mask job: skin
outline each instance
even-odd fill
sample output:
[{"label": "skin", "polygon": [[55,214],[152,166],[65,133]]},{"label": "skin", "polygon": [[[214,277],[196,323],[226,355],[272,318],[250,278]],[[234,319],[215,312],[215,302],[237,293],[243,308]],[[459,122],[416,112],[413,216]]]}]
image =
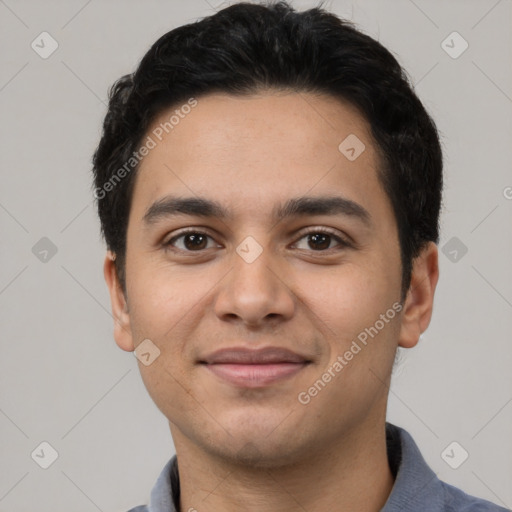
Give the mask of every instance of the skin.
[{"label": "skin", "polygon": [[[145,339],[151,339],[161,353],[149,366],[138,363],[147,390],[168,421],[178,457],[181,485],[181,510],[236,511],[342,510],[377,511],[384,505],[394,484],[386,454],[385,425],[388,390],[397,346],[413,348],[430,321],[438,275],[438,247],[431,242],[414,262],[411,285],[402,310],[306,405],[299,403],[298,394],[309,389],[349,346],[357,336],[400,300],[401,270],[397,226],[389,200],[376,176],[379,161],[367,121],[350,105],[328,96],[291,92],[266,91],[246,97],[212,94],[198,98],[198,105],[143,159],[137,176],[127,231],[126,275],[127,297],[121,292],[112,253],[107,252],[103,269],[111,298],[116,344],[125,351],[132,351]],[[213,351],[234,346],[257,348],[271,346],[288,348],[308,356],[312,362],[294,376],[259,389],[240,388],[219,379],[197,361]],[[356,202],[370,213],[370,226],[348,215],[312,215],[276,220],[269,216],[274,206],[301,196],[339,195]],[[142,218],[152,203],[168,194],[217,200],[233,215],[229,220],[185,215],[163,218],[147,227]],[[349,161],[337,148],[349,134],[355,134],[367,147],[355,161]],[[163,245],[189,226],[209,236],[198,251],[185,236],[175,241],[175,252]],[[262,247],[262,254],[250,264],[238,255],[235,248],[249,235]],[[328,238],[325,246],[309,238],[316,228],[326,228],[352,243],[346,247],[333,238]],[[175,107],[163,113],[148,132],[170,116]]]}]

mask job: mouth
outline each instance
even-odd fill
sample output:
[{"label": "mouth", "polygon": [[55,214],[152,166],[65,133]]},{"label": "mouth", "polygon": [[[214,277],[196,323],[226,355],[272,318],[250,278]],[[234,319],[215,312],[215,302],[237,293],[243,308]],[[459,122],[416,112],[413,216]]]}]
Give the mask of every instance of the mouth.
[{"label": "mouth", "polygon": [[199,362],[209,371],[221,379],[233,385],[248,388],[260,388],[292,377],[300,372],[313,361],[307,358],[286,349],[278,348],[268,348],[256,350],[240,347],[238,348],[226,349],[215,352]]},{"label": "mouth", "polygon": [[222,379],[231,383],[242,387],[253,388],[263,387],[290,377],[296,374],[306,367],[308,363],[276,363],[274,364],[207,364],[206,368],[214,374]]}]

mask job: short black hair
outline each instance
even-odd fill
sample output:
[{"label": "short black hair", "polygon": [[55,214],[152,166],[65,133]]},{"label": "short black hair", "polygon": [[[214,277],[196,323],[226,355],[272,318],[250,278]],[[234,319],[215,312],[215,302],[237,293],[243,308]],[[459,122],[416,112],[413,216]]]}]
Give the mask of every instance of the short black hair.
[{"label": "short black hair", "polygon": [[402,268],[402,301],[410,285],[412,262],[429,241],[439,243],[439,219],[442,197],[442,152],[436,126],[412,88],[409,78],[394,56],[379,42],[358,30],[354,24],[323,9],[322,5],[300,12],[284,1],[262,4],[243,2],[232,5],[198,21],[175,28],[158,39],[145,54],[134,73],[123,76],[110,87],[108,111],[104,121],[101,139],[93,157],[94,188],[103,236],[108,248],[116,255],[116,268],[122,288],[126,294],[125,257],[128,220],[138,162],[133,156],[155,118],[168,108],[209,93],[220,92],[236,95],[248,95],[269,89],[326,94],[349,103],[358,109],[370,126],[379,156],[378,177],[392,204],[398,228]]}]

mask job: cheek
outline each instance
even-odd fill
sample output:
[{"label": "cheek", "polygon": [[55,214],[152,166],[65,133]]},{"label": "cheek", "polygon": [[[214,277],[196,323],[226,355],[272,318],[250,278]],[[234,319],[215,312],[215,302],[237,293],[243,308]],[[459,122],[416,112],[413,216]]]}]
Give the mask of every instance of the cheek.
[{"label": "cheek", "polygon": [[136,345],[144,339],[149,339],[158,347],[159,355],[150,365],[138,364],[145,387],[159,409],[168,417],[174,417],[185,413],[190,409],[191,414],[193,408],[186,391],[191,387],[190,379],[193,372],[193,365],[187,342],[191,337],[192,332],[200,322],[198,317],[205,294],[209,287],[202,288],[188,276],[169,268],[146,264],[143,268],[133,269],[129,293],[134,299],[131,304],[130,321]]},{"label": "cheek", "polygon": [[192,276],[190,272],[177,270],[168,265],[149,260],[139,265],[134,261],[131,270],[128,274],[131,278],[128,293],[132,299],[131,303],[132,307],[131,315],[132,327],[137,329],[139,333],[147,337],[164,340],[168,337],[173,337],[173,331],[186,321],[188,316],[193,314],[208,288],[206,284],[199,286],[202,279],[198,276]]},{"label": "cheek", "polygon": [[310,316],[317,329],[322,332],[329,346],[329,362],[326,367],[335,362],[341,356],[348,355],[343,360],[343,379],[348,387],[358,394],[357,387],[361,381],[368,378],[368,367],[374,368],[376,373],[385,375],[393,360],[399,324],[398,315],[393,307],[398,298],[399,284],[396,280],[398,269],[386,273],[385,266],[377,259],[373,262],[370,257],[336,268],[331,272],[317,273],[313,276],[302,277],[301,284],[303,291],[310,290],[301,297],[314,314]]},{"label": "cheek", "polygon": [[331,271],[297,275],[298,282],[303,283],[299,286],[303,291],[304,301],[324,318],[334,325],[350,327],[375,321],[378,316],[392,306],[400,284],[397,280],[397,269],[390,271],[389,267],[368,257],[337,268],[333,266]]},{"label": "cheek", "polygon": [[186,388],[193,369],[197,346],[194,340],[204,339],[204,317],[211,312],[211,294],[219,280],[218,275],[225,272],[213,272],[206,268],[202,270],[193,265],[179,269],[167,263],[148,261],[137,269],[133,268],[129,293],[133,298],[130,316],[132,332],[136,338],[135,345],[148,337],[160,350],[159,358],[150,366],[138,365],[147,387],[153,389],[152,395],[158,392],[160,385],[163,389],[179,391],[179,382]]}]

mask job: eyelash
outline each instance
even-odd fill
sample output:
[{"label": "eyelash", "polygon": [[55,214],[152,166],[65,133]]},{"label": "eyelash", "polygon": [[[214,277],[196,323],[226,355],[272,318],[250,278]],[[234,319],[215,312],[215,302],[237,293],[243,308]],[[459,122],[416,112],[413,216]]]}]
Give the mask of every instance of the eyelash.
[{"label": "eyelash", "polygon": [[[164,249],[176,252],[197,253],[203,253],[206,249],[197,250],[197,251],[182,249],[178,249],[172,245],[179,239],[189,234],[197,234],[206,236],[212,239],[214,238],[207,233],[198,229],[189,228],[174,236],[166,242],[163,243]],[[315,228],[301,234],[301,235],[296,243],[309,235],[321,233],[322,234],[328,235],[334,239],[339,244],[339,248],[352,248],[354,245],[331,230],[326,228]],[[316,250],[311,250],[311,252],[318,253],[326,253],[336,248],[328,248],[330,249]]]}]

